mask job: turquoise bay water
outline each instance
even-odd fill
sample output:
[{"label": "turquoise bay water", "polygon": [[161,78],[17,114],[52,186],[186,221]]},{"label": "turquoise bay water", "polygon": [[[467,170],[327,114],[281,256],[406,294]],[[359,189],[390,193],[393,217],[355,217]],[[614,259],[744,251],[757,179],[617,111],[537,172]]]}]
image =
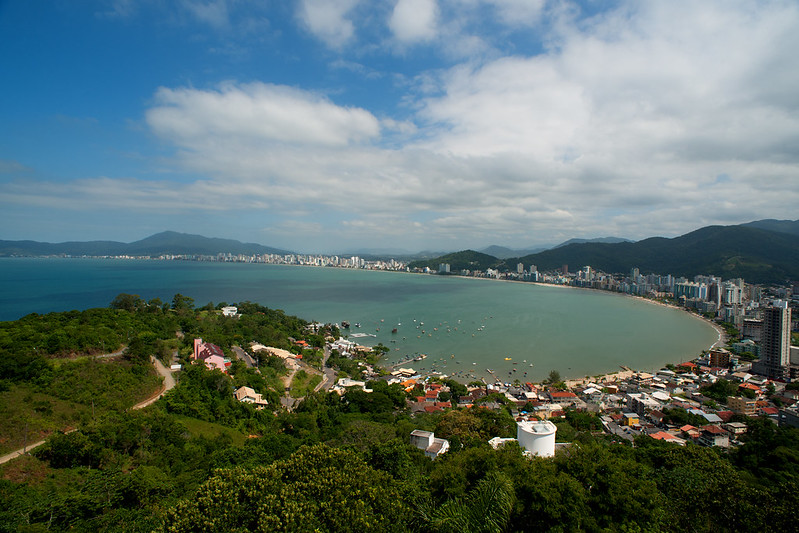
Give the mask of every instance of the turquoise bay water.
[{"label": "turquoise bay water", "polygon": [[380,342],[391,348],[388,362],[423,353],[429,357],[412,365],[415,369],[435,367],[445,373],[489,378],[488,367],[502,380],[542,380],[554,368],[567,378],[617,371],[623,365],[642,370],[654,370],[667,363],[691,359],[718,339],[714,328],[682,311],[611,293],[529,284],[388,272],[254,264],[92,259],[0,259],[0,320],[14,320],[26,314],[107,306],[116,295],[123,292],[170,301],[176,292],[192,297],[198,307],[207,303],[251,301],[313,321],[361,323],[350,331],[375,335],[356,339],[361,344],[373,345]]}]

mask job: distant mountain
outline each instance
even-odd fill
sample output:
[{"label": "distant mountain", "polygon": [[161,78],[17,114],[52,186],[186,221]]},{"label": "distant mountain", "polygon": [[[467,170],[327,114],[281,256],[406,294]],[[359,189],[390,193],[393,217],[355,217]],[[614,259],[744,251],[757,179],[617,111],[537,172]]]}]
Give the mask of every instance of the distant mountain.
[{"label": "distant mountain", "polygon": [[[733,226],[708,226],[672,239],[655,237],[636,242],[629,241],[612,243],[598,242],[572,243],[541,252],[513,258],[500,258],[468,250],[424,261],[411,263],[411,267],[428,267],[437,269],[439,263],[450,263],[453,271],[465,268],[484,270],[489,267],[513,270],[519,261],[526,266],[534,264],[542,271],[559,269],[565,264],[574,270],[587,265],[609,273],[626,273],[636,266],[642,271],[690,277],[699,274],[714,274],[728,279],[740,277],[751,283],[783,282],[789,279],[799,279],[799,235],[761,229],[747,225]],[[784,228],[790,225],[780,224]]]},{"label": "distant mountain", "polygon": [[285,254],[291,252],[253,243],[244,243],[235,240],[207,237],[170,231],[166,231],[131,243],[124,243],[112,241],[102,241],[47,243],[32,241],[0,241],[0,256],[42,256],[61,255],[84,256],[128,255],[141,256],[156,256],[164,254],[185,255],[214,255],[223,253],[251,255],[272,253],[277,254]]},{"label": "distant mountain", "polygon": [[433,259],[416,261],[409,263],[409,267],[414,268],[421,268],[428,267],[437,271],[440,264],[445,263],[450,265],[451,271],[455,272],[462,270],[484,270],[502,265],[502,261],[496,257],[471,250],[467,250],[444,255]]},{"label": "distant mountain", "polygon": [[[599,243],[612,244],[626,242],[634,242],[628,239],[616,237],[601,237],[603,238],[584,239],[580,238],[576,238],[570,239],[551,248],[558,248],[570,245],[571,244]],[[537,253],[536,251],[531,253]]]},{"label": "distant mountain", "polygon": [[450,252],[442,251],[431,251],[413,252],[401,249],[366,249],[350,250],[329,255],[336,255],[344,257],[353,256],[357,256],[367,261],[378,260],[388,260],[393,259],[399,261],[408,262],[442,256]]},{"label": "distant mountain", "polygon": [[596,243],[608,243],[631,242],[630,240],[617,237],[603,237],[590,239],[574,238],[556,245],[545,245],[532,248],[522,249],[513,249],[506,247],[496,245],[492,245],[478,251],[480,252],[501,259],[513,258],[536,254],[551,249],[566,246],[570,244],[595,242]]},{"label": "distant mountain", "polygon": [[492,245],[484,249],[479,250],[479,252],[496,257],[500,259],[504,259],[512,257],[516,257],[538,253],[552,247],[550,246],[545,246],[527,249],[512,249],[496,245]]},{"label": "distant mountain", "polygon": [[743,226],[709,226],[672,239],[656,237],[636,242],[572,244],[521,258],[520,262],[536,264],[541,270],[556,269],[567,263],[572,270],[587,265],[608,272],[627,272],[636,266],[643,272],[669,273],[688,277],[703,273],[719,275],[725,278],[741,277],[750,282],[759,283],[781,282],[787,279],[799,279],[799,236]]},{"label": "distant mountain", "polygon": [[753,221],[742,225],[742,226],[751,227],[782,233],[786,233],[795,235],[799,235],[799,220],[793,221],[787,220],[764,219],[766,220]]}]

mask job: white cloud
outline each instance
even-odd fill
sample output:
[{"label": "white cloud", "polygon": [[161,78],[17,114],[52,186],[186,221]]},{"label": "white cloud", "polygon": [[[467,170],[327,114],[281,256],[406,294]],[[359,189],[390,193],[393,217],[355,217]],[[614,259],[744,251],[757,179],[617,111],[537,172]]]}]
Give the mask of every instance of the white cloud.
[{"label": "white cloud", "polygon": [[339,146],[367,141],[379,134],[379,123],[371,113],[362,109],[336,106],[324,97],[289,87],[255,83],[237,86],[228,82],[218,90],[178,89],[160,88],[155,97],[156,106],[147,111],[146,121],[157,134],[189,149],[218,149],[220,143],[227,148],[235,145],[257,150],[270,143],[282,143],[306,145]]},{"label": "white cloud", "polygon": [[[94,202],[134,208],[219,209],[287,214],[287,221],[301,220],[303,232],[324,242],[350,235],[369,246],[390,239],[392,246],[457,248],[496,243],[520,246],[563,240],[572,237],[678,235],[703,224],[740,222],[760,218],[795,218],[799,197],[799,59],[799,7],[794,3],[622,2],[618,8],[589,19],[577,19],[572,9],[555,13],[557,24],[544,40],[547,48],[536,55],[518,53],[488,60],[483,56],[446,69],[423,71],[402,99],[402,116],[339,105],[331,96],[265,83],[228,83],[216,89],[160,88],[146,114],[147,126],[175,151],[174,168],[199,178],[183,184],[101,179],[56,186],[28,181],[0,184],[3,201],[65,203],[85,208]],[[356,3],[310,3],[310,10],[330,9],[342,21]],[[437,45],[457,32],[439,12]],[[344,59],[338,67],[371,69],[370,58],[361,56],[357,63]],[[532,25],[544,13],[531,9],[522,13]],[[289,240],[288,224],[269,226]],[[511,9],[514,3],[496,1],[491,9]],[[487,4],[462,0],[474,12]]]},{"label": "white cloud", "polygon": [[229,18],[227,0],[182,0],[183,7],[198,20],[213,27],[220,28],[226,28],[229,24]]},{"label": "white cloud", "polygon": [[347,16],[354,7],[358,4],[358,0],[302,0],[298,12],[298,16],[308,30],[330,47],[339,48],[351,40],[354,34],[354,23]]},{"label": "white cloud", "polygon": [[429,41],[436,37],[437,29],[438,6],[435,0],[397,0],[389,20],[389,27],[396,38],[403,43],[410,44]]}]

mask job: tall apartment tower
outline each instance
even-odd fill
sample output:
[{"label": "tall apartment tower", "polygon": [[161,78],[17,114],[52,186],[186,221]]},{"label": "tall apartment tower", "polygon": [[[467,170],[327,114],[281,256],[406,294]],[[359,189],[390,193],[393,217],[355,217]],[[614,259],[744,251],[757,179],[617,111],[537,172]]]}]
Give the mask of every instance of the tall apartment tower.
[{"label": "tall apartment tower", "polygon": [[764,309],[761,337],[760,361],[763,369],[769,378],[786,378],[789,372],[790,360],[790,341],[791,311],[786,301],[776,300],[772,306]]}]

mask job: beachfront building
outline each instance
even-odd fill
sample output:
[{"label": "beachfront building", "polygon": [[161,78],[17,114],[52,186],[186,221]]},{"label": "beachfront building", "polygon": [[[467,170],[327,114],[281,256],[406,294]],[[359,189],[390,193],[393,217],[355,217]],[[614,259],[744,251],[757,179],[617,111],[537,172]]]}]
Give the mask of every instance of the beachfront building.
[{"label": "beachfront building", "polygon": [[784,379],[789,376],[790,368],[790,341],[791,311],[787,301],[775,300],[771,306],[764,309],[761,336],[760,360],[752,366],[753,371],[773,379]]},{"label": "beachfront building", "polygon": [[684,282],[675,283],[674,288],[674,295],[676,299],[683,295],[687,299],[692,299],[707,300],[708,294],[708,289],[707,284],[687,281],[682,281]]}]

